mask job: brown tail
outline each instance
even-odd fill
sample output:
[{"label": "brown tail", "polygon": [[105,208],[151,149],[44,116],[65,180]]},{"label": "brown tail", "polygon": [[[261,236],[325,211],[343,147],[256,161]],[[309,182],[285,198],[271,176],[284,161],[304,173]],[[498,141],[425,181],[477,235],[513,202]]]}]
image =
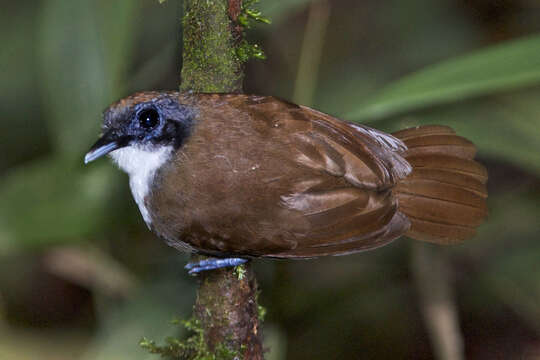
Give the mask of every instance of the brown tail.
[{"label": "brown tail", "polygon": [[409,217],[412,225],[406,235],[414,239],[442,244],[456,243],[471,237],[476,233],[475,228],[482,223],[487,214],[486,197],[487,171],[482,165],[474,160],[476,149],[472,143],[463,137],[457,136],[451,128],[444,126],[422,126],[395,132],[394,136],[404,141],[408,148],[406,158],[413,168],[412,173],[397,185],[396,190],[400,211]]}]

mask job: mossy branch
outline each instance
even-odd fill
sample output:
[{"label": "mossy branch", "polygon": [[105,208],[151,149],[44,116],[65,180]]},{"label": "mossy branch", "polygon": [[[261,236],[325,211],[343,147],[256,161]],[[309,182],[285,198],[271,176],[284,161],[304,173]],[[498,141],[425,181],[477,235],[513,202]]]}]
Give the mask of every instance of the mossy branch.
[{"label": "mossy branch", "polygon": [[184,5],[184,15],[182,20],[183,30],[183,63],[181,73],[181,82],[180,89],[184,91],[191,90],[195,92],[242,92],[243,67],[236,55],[237,35],[233,33],[234,25],[229,16],[229,2],[225,0],[202,1],[192,0],[185,0]]},{"label": "mossy branch", "polygon": [[[175,338],[168,338],[165,345],[159,346],[150,340],[143,339],[140,344],[144,349],[168,359],[190,359],[205,360],[234,359],[263,359],[262,343],[259,328],[259,319],[266,311],[257,304],[257,283],[250,263],[236,267],[203,272],[199,276],[199,286],[191,320],[182,322],[185,328],[193,334],[188,339],[181,341]],[[183,33],[183,59],[180,90],[198,92],[242,92],[242,84],[244,76],[243,65],[249,58],[265,58],[258,46],[249,44],[244,38],[245,31],[253,21],[270,22],[259,13],[249,7],[259,0],[247,0],[243,5],[242,0],[184,0],[184,15],[182,19]],[[202,256],[193,256],[193,261],[200,261]]]},{"label": "mossy branch", "polygon": [[[205,92],[242,92],[242,84],[244,76],[243,64],[250,56],[244,37],[246,24],[240,24],[239,19],[245,19],[247,7],[242,4],[242,0],[184,0],[183,33],[183,60],[180,89],[184,91]],[[250,264],[233,269],[221,269],[202,273],[199,277],[200,284],[194,309],[194,318],[200,323],[207,348],[212,352],[225,348],[234,354],[240,354],[239,358],[252,359],[262,359],[262,346],[259,327],[256,280]],[[195,256],[194,261],[201,259]]]},{"label": "mossy branch", "polygon": [[240,0],[217,0],[207,1],[185,0],[184,5],[184,15],[182,21],[184,37],[183,41],[181,81],[180,89],[184,91],[207,92],[242,92],[242,85],[244,76],[243,63],[252,58],[264,59],[265,55],[258,45],[249,43],[244,37],[246,29],[250,27],[253,21],[257,22],[270,23],[268,19],[262,16],[260,12],[250,8],[259,0],[248,0],[244,3]]}]

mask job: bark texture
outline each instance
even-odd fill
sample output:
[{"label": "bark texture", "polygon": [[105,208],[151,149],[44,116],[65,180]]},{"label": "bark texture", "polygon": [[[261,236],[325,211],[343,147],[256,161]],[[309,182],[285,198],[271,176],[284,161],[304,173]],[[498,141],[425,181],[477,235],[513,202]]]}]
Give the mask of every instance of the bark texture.
[{"label": "bark texture", "polygon": [[185,91],[191,90],[195,92],[242,92],[243,72],[243,65],[237,54],[237,48],[240,44],[241,36],[237,23],[231,19],[231,15],[237,18],[241,8],[241,0],[185,0],[184,4],[183,29],[183,50],[182,55],[183,61],[180,90]]},{"label": "bark texture", "polygon": [[250,263],[243,265],[236,270],[226,269],[204,272],[200,277],[200,285],[194,310],[194,316],[200,321],[205,334],[205,340],[210,351],[224,346],[230,350],[241,355],[245,359],[263,359],[263,355],[259,324],[257,298],[257,285]]}]

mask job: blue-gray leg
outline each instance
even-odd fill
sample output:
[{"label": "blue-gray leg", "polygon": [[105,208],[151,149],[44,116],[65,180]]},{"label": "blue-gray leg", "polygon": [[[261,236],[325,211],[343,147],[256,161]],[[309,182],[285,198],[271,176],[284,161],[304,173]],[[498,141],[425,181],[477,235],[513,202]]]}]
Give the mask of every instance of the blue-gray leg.
[{"label": "blue-gray leg", "polygon": [[208,258],[210,259],[203,260],[196,262],[192,263],[188,263],[185,267],[189,272],[189,274],[196,274],[202,271],[212,270],[227,267],[232,267],[240,265],[245,263],[249,260],[242,258]]}]

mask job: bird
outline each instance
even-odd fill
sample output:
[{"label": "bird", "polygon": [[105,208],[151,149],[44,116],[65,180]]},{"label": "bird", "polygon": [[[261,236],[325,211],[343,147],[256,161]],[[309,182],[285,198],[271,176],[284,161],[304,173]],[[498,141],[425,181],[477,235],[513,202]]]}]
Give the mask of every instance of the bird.
[{"label": "bird", "polygon": [[304,259],[333,255],[345,255],[373,249],[386,245],[402,236],[439,244],[455,244],[472,237],[487,215],[487,170],[475,159],[476,149],[472,142],[456,134],[452,128],[441,125],[416,126],[389,134],[358,123],[345,121],[313,109],[274,97],[233,93],[202,93],[167,91],[148,91],[136,93],[114,103],[103,112],[102,135],[85,156],[85,164],[108,154],[119,167],[128,174],[132,195],[148,228],[169,245],[181,251],[205,255],[211,257],[185,266],[191,274],[222,267],[239,265],[253,258]]}]

